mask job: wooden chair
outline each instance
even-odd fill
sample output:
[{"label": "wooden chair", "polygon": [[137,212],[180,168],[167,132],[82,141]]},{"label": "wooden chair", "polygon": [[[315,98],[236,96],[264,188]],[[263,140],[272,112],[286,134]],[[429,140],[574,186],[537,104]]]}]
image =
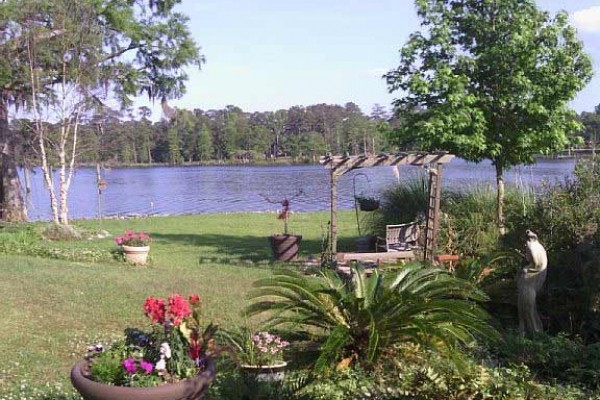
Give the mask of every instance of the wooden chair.
[{"label": "wooden chair", "polygon": [[392,225],[386,225],[386,238],[378,238],[377,249],[381,251],[392,252],[413,250],[412,249],[419,248],[418,243],[420,231],[419,230],[419,226],[417,222],[411,222],[411,223]]}]

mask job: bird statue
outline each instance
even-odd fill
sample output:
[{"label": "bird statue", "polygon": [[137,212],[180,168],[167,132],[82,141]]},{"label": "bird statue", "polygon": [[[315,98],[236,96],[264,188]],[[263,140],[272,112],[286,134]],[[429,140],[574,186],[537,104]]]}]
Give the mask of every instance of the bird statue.
[{"label": "bird statue", "polygon": [[547,267],[547,256],[546,251],[542,244],[538,240],[538,238],[536,234],[530,230],[527,230],[526,233],[527,240],[526,247],[526,258],[529,262],[526,269],[531,272],[539,272],[545,270]]},{"label": "bird statue", "polygon": [[537,309],[536,300],[537,294],[542,287],[546,279],[547,269],[547,254],[543,245],[539,242],[536,234],[530,230],[526,230],[526,236],[527,240],[526,245],[526,251],[525,255],[528,263],[520,272],[517,278],[518,292],[519,332],[523,335],[536,333],[542,331],[543,327]]}]

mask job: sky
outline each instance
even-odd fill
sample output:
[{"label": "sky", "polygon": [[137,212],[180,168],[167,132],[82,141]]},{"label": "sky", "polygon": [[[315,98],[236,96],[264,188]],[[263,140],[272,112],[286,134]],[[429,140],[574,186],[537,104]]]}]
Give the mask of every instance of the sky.
[{"label": "sky", "polygon": [[[201,71],[190,69],[186,95],[170,104],[183,109],[221,109],[228,105],[235,105],[246,111],[272,111],[298,105],[305,106],[322,103],[335,104],[355,103],[368,115],[376,103],[389,109],[392,101],[399,93],[390,94],[381,75],[399,64],[399,50],[412,32],[420,30],[413,0],[184,0],[178,9],[190,18],[189,26],[206,59]],[[593,110],[600,102],[600,0],[537,0],[538,7],[554,14],[561,9],[569,12],[571,24],[577,28],[579,37],[593,60],[595,75],[590,84],[570,104],[577,112]],[[153,120],[160,117],[159,106],[154,104]],[[146,101],[139,100],[136,105],[152,106]]]}]

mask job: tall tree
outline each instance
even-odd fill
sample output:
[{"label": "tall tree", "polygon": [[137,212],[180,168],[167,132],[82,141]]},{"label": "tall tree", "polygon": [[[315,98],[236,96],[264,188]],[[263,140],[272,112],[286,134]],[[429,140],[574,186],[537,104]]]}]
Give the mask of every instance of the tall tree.
[{"label": "tall tree", "polygon": [[210,160],[213,152],[213,144],[212,135],[208,124],[203,124],[198,136],[197,143],[197,149],[198,161],[203,162]]},{"label": "tall tree", "polygon": [[[56,104],[64,110],[63,105],[74,100],[69,116],[63,113],[53,117],[62,121],[61,131],[71,131],[71,160],[60,160],[73,167],[76,142],[75,135],[80,117],[90,111],[89,100],[99,104],[102,97],[113,97],[124,108],[132,104],[132,96],[144,93],[165,103],[168,98],[178,97],[184,93],[187,76],[184,71],[185,66],[202,64],[203,59],[187,28],[187,18],[173,9],[181,0],[158,1],[152,0],[134,2],[127,0],[81,0],[77,2],[66,0],[6,0],[0,4],[0,12],[7,13],[10,18],[4,25],[16,32],[12,36],[26,43],[24,54],[16,53],[19,69],[15,69],[6,81],[16,87],[12,92],[20,92],[40,121],[42,108],[47,112]],[[64,203],[66,208],[66,195],[69,185],[69,172],[60,183],[60,192],[65,194]],[[61,210],[61,223],[69,223],[66,217]],[[78,29],[92,32],[85,35],[78,34]],[[0,42],[7,49],[13,42]],[[72,92],[82,97],[73,98]],[[104,96],[98,95],[101,88]]]},{"label": "tall tree", "polygon": [[584,140],[588,146],[596,147],[596,143],[600,140],[600,105],[597,105],[594,112],[582,112],[579,117],[580,122],[582,122],[583,126],[583,131],[579,133],[582,135]]},{"label": "tall tree", "polygon": [[553,17],[537,8],[533,0],[417,0],[416,4],[423,31],[413,33],[401,50],[401,60],[398,68],[385,74],[390,91],[402,91],[403,97],[393,101],[403,126],[394,133],[397,144],[417,143],[426,150],[447,150],[470,161],[491,160],[496,170],[497,192],[497,220],[500,231],[504,233],[504,171],[514,165],[533,163],[535,153],[548,153],[563,148],[568,142],[568,134],[578,129],[574,112],[568,108],[568,103],[591,78],[592,65],[576,35],[575,29],[568,25],[568,15],[563,11]]}]

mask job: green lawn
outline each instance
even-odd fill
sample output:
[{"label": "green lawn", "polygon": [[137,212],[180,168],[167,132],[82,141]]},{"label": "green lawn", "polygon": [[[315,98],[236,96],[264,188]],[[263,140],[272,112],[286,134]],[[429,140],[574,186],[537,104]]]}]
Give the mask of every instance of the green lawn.
[{"label": "green lawn", "polygon": [[[77,221],[75,225],[94,230],[105,229],[115,236],[127,229],[141,230],[152,235],[151,264],[145,267],[136,267],[110,258],[109,253],[116,248],[112,238],[69,242],[54,242],[42,241],[34,244],[40,248],[81,249],[93,249],[107,255],[102,263],[65,261],[7,254],[0,255],[0,311],[4,323],[0,325],[0,352],[4,361],[0,370],[0,391],[25,381],[36,385],[59,382],[68,384],[68,372],[73,363],[84,354],[86,345],[120,336],[126,326],[143,326],[146,322],[141,306],[145,298],[151,295],[165,297],[175,292],[185,295],[198,292],[202,300],[206,317],[226,327],[241,321],[240,312],[246,303],[246,295],[253,281],[269,275],[272,268],[279,267],[270,263],[270,251],[266,237],[273,233],[281,232],[282,225],[271,212],[143,218],[126,220]],[[322,238],[326,231],[329,213],[295,213],[290,220],[290,230],[303,236],[301,259],[311,255],[319,257]],[[340,249],[351,249],[353,237],[357,235],[353,212],[342,212],[339,217]]]}]

